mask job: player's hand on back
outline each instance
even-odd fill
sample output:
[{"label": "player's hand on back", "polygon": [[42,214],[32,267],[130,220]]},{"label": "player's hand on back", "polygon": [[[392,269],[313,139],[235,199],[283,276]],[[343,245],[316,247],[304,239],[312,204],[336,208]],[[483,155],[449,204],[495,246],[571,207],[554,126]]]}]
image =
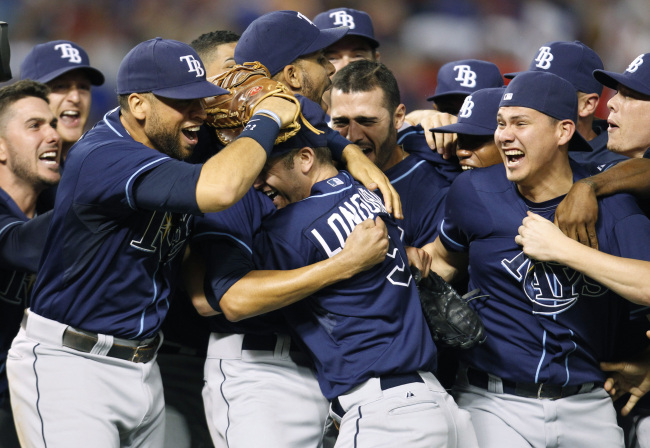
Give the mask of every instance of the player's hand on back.
[{"label": "player's hand on back", "polygon": [[366,156],[356,144],[351,144],[346,146],[343,152],[343,161],[346,165],[347,169],[352,175],[356,179],[371,191],[379,189],[383,196],[385,206],[388,212],[398,219],[403,219],[401,203],[399,195],[383,172]]},{"label": "player's hand on back", "polygon": [[449,133],[432,133],[430,129],[457,123],[457,117],[453,115],[435,110],[418,110],[410,113],[406,116],[406,120],[409,124],[414,125],[420,124],[423,129],[427,143],[432,150],[437,152],[442,155],[444,159],[448,159],[456,154],[457,134]]},{"label": "player's hand on back", "polygon": [[595,227],[598,215],[598,206],[595,192],[588,182],[584,179],[573,184],[569,192],[556,209],[555,218],[555,223],[565,235],[587,246],[598,249],[598,244]]},{"label": "player's hand on back", "polygon": [[389,246],[389,240],[386,225],[379,216],[375,220],[369,219],[362,222],[356,226],[346,240],[345,245],[340,255],[350,265],[350,269],[356,273],[364,271],[383,261],[385,259]]},{"label": "player's hand on back", "polygon": [[415,267],[422,273],[422,277],[424,278],[428,277],[430,270],[432,259],[431,255],[426,251],[420,248],[409,246],[405,247],[409,262],[409,266]]},{"label": "player's hand on back", "polygon": [[[650,389],[650,352],[646,351],[632,359],[616,362],[605,362],[601,363],[601,369],[607,372],[611,372],[605,383],[604,388],[612,397],[614,401],[627,393],[631,394],[625,406],[621,409],[621,413],[624,417],[629,414],[636,404]],[[646,334],[650,339],[650,330]]]}]

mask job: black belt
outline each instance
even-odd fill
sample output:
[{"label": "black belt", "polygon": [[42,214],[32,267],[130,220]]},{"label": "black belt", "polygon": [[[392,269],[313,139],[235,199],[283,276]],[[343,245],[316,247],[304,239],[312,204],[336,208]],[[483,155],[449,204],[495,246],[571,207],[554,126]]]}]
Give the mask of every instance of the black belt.
[{"label": "black belt", "polygon": [[[160,343],[161,337],[159,333],[152,341],[145,345],[125,345],[114,343],[105,356],[116,358],[129,361],[136,363],[147,363],[153,359]],[[63,334],[62,345],[89,354],[98,341],[98,335],[89,332],[77,330],[71,327],[67,327]],[[137,340],[132,343],[137,344]]]},{"label": "black belt", "polygon": [[[424,381],[418,373],[395,374],[390,374],[379,376],[381,390],[384,391],[389,389],[407,384],[419,382],[420,383],[424,383]],[[340,417],[344,416],[345,412],[342,407],[337,396],[331,403],[332,411]]]},{"label": "black belt", "polygon": [[[269,351],[274,353],[277,343],[277,335],[273,334],[266,335],[246,334],[245,333],[242,344],[242,350]],[[291,338],[289,353],[290,358],[298,365],[305,367],[314,368],[311,358],[300,349]]]},{"label": "black belt", "polygon": [[[571,396],[581,393],[589,392],[596,388],[603,387],[603,382],[586,383],[581,385],[567,386],[563,386],[541,383],[524,383],[516,382],[501,378],[503,392],[509,394],[527,398],[546,399],[554,400]],[[489,391],[489,375],[479,370],[471,368],[467,368],[467,376],[469,384]]]}]

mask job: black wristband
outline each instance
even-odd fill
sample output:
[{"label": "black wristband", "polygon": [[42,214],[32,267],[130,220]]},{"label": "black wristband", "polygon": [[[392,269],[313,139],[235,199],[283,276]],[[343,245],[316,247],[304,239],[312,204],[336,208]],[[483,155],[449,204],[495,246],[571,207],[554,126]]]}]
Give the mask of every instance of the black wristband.
[{"label": "black wristband", "polygon": [[279,131],[279,127],[275,119],[262,114],[255,114],[250,120],[239,137],[246,137],[251,138],[258,142],[269,156],[272,150]]},{"label": "black wristband", "polygon": [[338,132],[330,128],[326,132],[326,138],[328,147],[332,154],[332,158],[337,161],[342,161],[342,156],[344,148],[352,143],[344,137]]}]

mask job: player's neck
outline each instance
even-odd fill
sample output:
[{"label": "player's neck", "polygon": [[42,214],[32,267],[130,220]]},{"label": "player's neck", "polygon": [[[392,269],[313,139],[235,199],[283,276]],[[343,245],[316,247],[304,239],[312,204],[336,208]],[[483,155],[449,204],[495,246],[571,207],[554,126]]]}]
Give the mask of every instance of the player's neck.
[{"label": "player's neck", "polygon": [[394,150],[392,152],[390,157],[387,161],[381,168],[382,171],[385,172],[396,165],[401,162],[409,156],[409,153],[405,151],[401,145],[396,145]]},{"label": "player's neck", "polygon": [[520,193],[527,199],[532,202],[539,203],[545,202],[561,196],[567,194],[573,184],[573,174],[567,158],[566,163],[556,165],[553,168],[547,167],[524,181],[517,183],[517,187]]}]

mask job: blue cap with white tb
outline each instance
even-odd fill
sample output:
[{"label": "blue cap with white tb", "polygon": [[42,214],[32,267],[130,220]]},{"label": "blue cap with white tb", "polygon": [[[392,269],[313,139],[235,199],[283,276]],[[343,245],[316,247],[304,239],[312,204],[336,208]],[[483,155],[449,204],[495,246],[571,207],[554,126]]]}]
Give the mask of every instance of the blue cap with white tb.
[{"label": "blue cap with white tb", "polygon": [[650,52],[639,56],[632,61],[623,73],[619,73],[601,70],[595,70],[593,74],[594,78],[604,85],[617,91],[619,84],[639,93],[650,96]]},{"label": "blue cap with white tb", "polygon": [[[578,107],[577,92],[574,86],[566,80],[552,73],[536,71],[529,71],[518,74],[507,86],[498,107],[524,107],[536,110],[558,120],[568,119],[576,123],[578,116]],[[573,151],[592,151],[592,146],[575,130],[569,144],[569,149]]]},{"label": "blue cap with white tb", "polygon": [[471,135],[493,135],[497,127],[497,116],[499,105],[505,91],[505,87],[498,87],[496,88],[488,88],[479,90],[467,96],[460,110],[457,123],[430,129],[431,132],[438,133],[453,133]]},{"label": "blue cap with white tb", "polygon": [[137,44],[125,57],[120,65],[117,76],[117,95],[150,92],[161,97],[175,99],[197,99],[220,95],[228,91],[207,81],[204,67],[198,54],[188,45],[179,41],[164,39],[159,37]]},{"label": "blue cap with white tb", "polygon": [[443,65],[439,70],[437,76],[437,84],[434,95],[428,97],[427,101],[435,101],[443,97],[450,95],[467,95],[481,89],[487,88],[500,87],[504,85],[503,77],[498,67],[493,63],[486,61],[474,59],[468,59],[451,62]]},{"label": "blue cap with white tb", "polygon": [[325,29],[344,26],[349,28],[348,36],[359,36],[367,39],[373,48],[379,47],[379,42],[375,39],[374,30],[371,18],[366,12],[349,8],[335,8],[321,13],[316,16],[313,21],[316,26],[320,29]]},{"label": "blue cap with white tb", "polygon": [[32,48],[23,61],[20,68],[20,79],[30,79],[37,82],[46,83],[64,74],[74,70],[80,70],[87,74],[88,78],[93,85],[102,85],[104,82],[104,75],[97,69],[90,66],[89,58],[85,50],[80,46],[74,42],[63,40],[58,40],[37,45]]}]

